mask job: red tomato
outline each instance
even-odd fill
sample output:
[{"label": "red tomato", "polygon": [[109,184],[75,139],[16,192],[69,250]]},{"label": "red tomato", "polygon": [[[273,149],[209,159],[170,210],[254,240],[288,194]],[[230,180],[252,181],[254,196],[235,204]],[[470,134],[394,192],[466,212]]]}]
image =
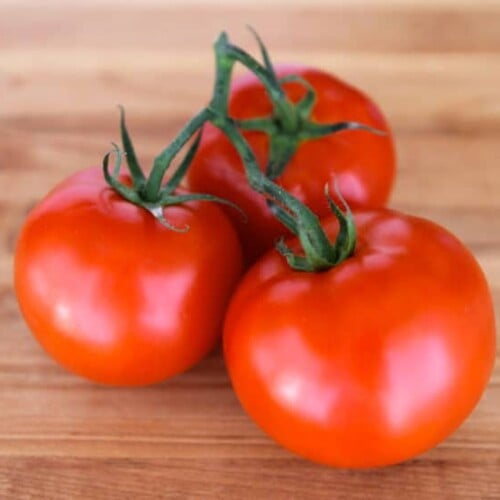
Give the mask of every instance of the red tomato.
[{"label": "red tomato", "polygon": [[182,234],[167,229],[145,210],[125,201],[105,183],[100,169],[90,169],[75,174],[56,187],[31,213],[20,235],[15,258],[15,287],[22,312],[30,328],[47,352],[66,368],[97,382],[120,385],[142,385],[161,381],[194,365],[212,349],[220,336],[222,319],[231,293],[242,269],[241,253],[236,233],[221,210],[211,203],[192,202],[164,209],[165,218],[174,226],[190,228]]},{"label": "red tomato", "polygon": [[[244,408],[263,430],[288,449],[314,461],[334,466],[351,467],[381,466],[406,460],[436,445],[460,425],[477,403],[491,374],[495,357],[495,325],[491,297],[482,271],[467,249],[451,234],[429,221],[384,210],[362,212],[355,216],[359,237],[354,255],[335,268],[319,273],[294,272],[276,251],[268,252],[245,276],[231,302],[224,329],[224,352],[233,386]],[[324,222],[328,232],[333,238],[338,226],[331,218]]]},{"label": "red tomato", "polygon": [[[350,130],[302,143],[282,174],[275,181],[298,198],[320,216],[326,216],[329,212],[324,193],[325,184],[330,183],[330,192],[335,192],[333,181],[337,180],[340,190],[351,207],[381,207],[387,202],[394,181],[395,160],[392,136],[379,109],[368,97],[339,79],[318,70],[306,68],[289,67],[278,70],[279,76],[297,74],[309,82],[316,91],[317,99],[312,115],[312,121],[320,123],[327,123],[343,121],[356,121],[387,132],[385,138],[365,131]],[[212,125],[206,125],[201,145],[188,173],[188,181],[193,190],[212,193],[236,203],[247,213],[249,220],[247,224],[229,209],[227,213],[237,229],[248,261],[254,260],[273,245],[283,231],[283,227],[270,213],[264,199],[249,187],[239,155],[226,137]],[[230,101],[230,115],[238,119],[247,119],[271,115],[272,107],[264,88],[254,75],[250,74],[236,81],[232,89]],[[262,132],[246,132],[245,136],[249,142],[262,168],[267,164],[269,138]],[[283,86],[292,102],[298,102],[305,94],[305,88],[297,83],[288,83]]]}]

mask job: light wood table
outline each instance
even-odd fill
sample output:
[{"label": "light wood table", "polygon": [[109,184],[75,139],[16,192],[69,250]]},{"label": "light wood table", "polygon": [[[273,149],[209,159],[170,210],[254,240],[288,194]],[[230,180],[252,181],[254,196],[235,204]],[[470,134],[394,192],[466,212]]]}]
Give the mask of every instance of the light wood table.
[{"label": "light wood table", "polygon": [[235,40],[254,50],[254,43],[244,27],[248,23],[259,29],[277,61],[303,62],[335,72],[370,93],[386,112],[397,136],[399,175],[392,199],[393,207],[432,218],[452,230],[473,250],[487,274],[498,307],[500,303],[500,2],[491,0],[352,0],[138,1],[0,0],[0,499],[15,499],[256,499],[500,499],[500,370],[498,366],[480,405],[460,429],[438,448],[408,463],[391,468],[360,472],[335,470],[308,463],[287,453],[267,438],[243,412],[231,390],[219,351],[191,371],[159,386],[135,390],[119,390],[93,385],[65,372],[43,353],[20,317],[12,289],[12,263],[16,235],[29,209],[57,182],[75,170],[99,164],[111,141],[118,139],[116,104],[121,103],[128,109],[130,127],[144,162],[148,162],[209,96],[213,74],[211,44],[221,29],[226,28]]}]

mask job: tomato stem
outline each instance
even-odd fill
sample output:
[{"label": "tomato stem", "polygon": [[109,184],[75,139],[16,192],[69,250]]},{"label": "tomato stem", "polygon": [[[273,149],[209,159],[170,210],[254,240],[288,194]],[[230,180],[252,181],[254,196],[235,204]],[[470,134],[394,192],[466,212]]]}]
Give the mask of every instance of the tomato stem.
[{"label": "tomato stem", "polygon": [[[211,195],[200,193],[179,194],[175,192],[195,155],[201,139],[201,131],[204,124],[210,122],[221,130],[230,140],[242,158],[249,183],[253,189],[265,196],[271,211],[291,232],[298,236],[303,249],[303,255],[296,255],[281,241],[276,248],[284,255],[292,268],[303,271],[317,271],[337,265],[353,253],[356,240],[356,233],[352,215],[341,196],[337,193],[344,206],[344,211],[339,208],[325,191],[330,208],[339,221],[339,232],[335,242],[331,243],[323,229],[317,216],[307,207],[271,179],[278,177],[295,152],[299,142],[348,129],[374,130],[361,124],[346,122],[331,124],[317,124],[308,120],[316,98],[314,90],[306,80],[293,75],[278,80],[268,53],[260,37],[252,30],[260,48],[264,65],[238,47],[230,44],[226,34],[222,33],[215,43],[216,65],[216,76],[212,98],[209,104],[191,119],[168,146],[155,158],[150,175],[146,177],[138,162],[134,147],[126,126],[124,109],[120,108],[120,131],[128,168],[132,179],[132,187],[122,184],[119,178],[122,157],[122,153],[117,146],[103,158],[104,176],[109,185],[125,199],[147,210],[168,228],[181,232],[188,229],[172,227],[164,217],[163,207],[190,201],[214,201],[227,204],[241,210],[230,202]],[[244,65],[260,79],[269,94],[274,107],[274,116],[236,122],[229,116],[228,105],[232,71],[237,62]],[[262,172],[251,148],[242,133],[241,129],[264,131],[270,135],[271,151],[266,173]],[[295,104],[288,99],[281,85],[291,81],[300,82],[306,89],[306,94],[300,102]],[[196,136],[176,171],[165,184],[164,177],[174,158],[194,136]],[[110,172],[109,161],[113,151],[116,156],[114,169]]]},{"label": "tomato stem", "polygon": [[[154,160],[152,171],[145,185],[144,196],[147,201],[153,202],[157,200],[161,189],[164,176],[173,159],[187,142],[199,131],[203,124],[207,122],[211,116],[209,110],[203,109],[188,122],[174,139]],[[192,158],[196,151],[187,154]],[[177,184],[182,180],[182,176],[178,181]],[[199,141],[196,141],[197,148]]]},{"label": "tomato stem", "polygon": [[[318,217],[306,206],[263,173],[251,148],[239,129],[238,124],[228,114],[228,90],[232,71],[236,62],[241,61],[240,51],[228,50],[228,41],[226,33],[222,33],[214,46],[216,58],[216,79],[213,98],[208,108],[212,114],[210,121],[227,136],[238,152],[242,160],[250,186],[266,197],[273,213],[292,232],[298,236],[305,255],[296,255],[281,241],[277,246],[277,250],[283,254],[292,268],[301,271],[319,271],[338,265],[353,253],[356,241],[356,231],[352,215],[343,198],[340,196],[345,208],[345,213],[337,206],[326,191],[325,194],[332,210],[339,222],[339,232],[336,240],[332,245],[322,227]],[[260,67],[259,73],[271,77],[265,68]]]}]

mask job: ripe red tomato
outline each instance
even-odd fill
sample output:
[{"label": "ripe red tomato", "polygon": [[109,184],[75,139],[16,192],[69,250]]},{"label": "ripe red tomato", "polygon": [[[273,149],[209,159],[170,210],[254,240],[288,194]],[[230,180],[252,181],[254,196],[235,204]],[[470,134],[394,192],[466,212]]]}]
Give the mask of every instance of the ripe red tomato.
[{"label": "ripe red tomato", "polygon": [[[245,276],[232,299],[226,320],[224,334],[224,352],[233,386],[244,408],[263,430],[288,449],[316,462],[343,467],[366,467],[388,465],[408,459],[434,446],[455,430],[476,405],[488,381],[495,359],[495,325],[491,297],[482,271],[467,249],[451,234],[429,221],[385,210],[361,212],[355,216],[358,230],[358,242],[354,255],[335,268],[323,272],[309,273],[292,271],[277,251],[269,251]],[[337,230],[337,223],[330,218],[323,223],[332,239]]]},{"label": "ripe red tomato", "polygon": [[22,312],[31,330],[47,352],[66,368],[97,382],[119,385],[140,385],[158,382],[189,368],[209,352],[220,336],[223,317],[229,297],[242,269],[242,257],[236,233],[222,211],[211,203],[190,202],[164,209],[165,218],[174,226],[190,228],[182,234],[168,229],[145,210],[125,201],[107,185],[99,169],[90,169],[71,176],[52,191],[29,215],[18,242],[15,261],[15,287]]},{"label": "ripe red tomato", "polygon": [[[354,121],[385,131],[387,135],[383,137],[364,131],[349,130],[319,139],[303,141],[284,171],[275,181],[322,217],[330,213],[324,195],[325,184],[330,183],[330,192],[335,192],[333,182],[335,178],[341,192],[351,207],[381,207],[387,202],[394,181],[395,161],[393,140],[387,124],[380,111],[371,99],[344,82],[328,74],[314,69],[297,67],[286,67],[277,70],[279,77],[292,74],[299,75],[312,85],[316,92],[317,99],[311,117],[314,122],[323,123]],[[253,191],[248,184],[240,157],[228,139],[214,125],[209,124],[204,127],[204,134],[200,147],[188,173],[188,181],[193,190],[212,193],[236,203],[247,213],[249,219],[247,224],[230,209],[226,212],[237,228],[248,261],[254,260],[273,245],[283,232],[283,227],[271,214],[262,196]],[[234,82],[231,93],[229,106],[231,117],[241,120],[271,115],[272,108],[265,89],[252,73]],[[269,151],[268,136],[261,132],[245,132],[245,137],[249,142],[262,168],[266,167]],[[298,102],[305,94],[304,86],[298,83],[285,83],[284,88],[291,101]]]}]

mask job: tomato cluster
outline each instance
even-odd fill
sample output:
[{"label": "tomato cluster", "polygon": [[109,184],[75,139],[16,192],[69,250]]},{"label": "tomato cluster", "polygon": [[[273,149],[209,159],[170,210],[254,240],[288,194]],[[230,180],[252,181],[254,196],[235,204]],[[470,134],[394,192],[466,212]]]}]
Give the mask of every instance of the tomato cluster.
[{"label": "tomato cluster", "polygon": [[[473,256],[456,237],[432,222],[385,208],[394,179],[395,163],[393,139],[384,117],[370,98],[342,81],[319,70],[301,67],[274,69],[260,40],[263,65],[221,36],[216,44],[217,82],[212,102],[186,125],[177,138],[158,156],[148,177],[140,167],[122,115],[121,134],[129,173],[121,173],[122,152],[115,147],[116,163],[111,172],[107,154],[102,169],[83,170],[60,183],[30,214],[20,234],[15,258],[15,286],[20,307],[29,327],[47,352],[68,369],[99,383],[130,386],[155,383],[186,370],[203,358],[222,336],[225,360],[232,385],[243,407],[265,432],[290,450],[309,459],[333,466],[358,467],[380,466],[404,461],[436,445],[458,427],[477,404],[491,375],[495,354],[495,325],[492,301],[485,278]],[[164,176],[173,158],[193,136],[197,135],[177,171],[165,182]],[[252,71],[229,87],[232,66],[239,61]],[[186,173],[190,190],[178,187]]]}]

